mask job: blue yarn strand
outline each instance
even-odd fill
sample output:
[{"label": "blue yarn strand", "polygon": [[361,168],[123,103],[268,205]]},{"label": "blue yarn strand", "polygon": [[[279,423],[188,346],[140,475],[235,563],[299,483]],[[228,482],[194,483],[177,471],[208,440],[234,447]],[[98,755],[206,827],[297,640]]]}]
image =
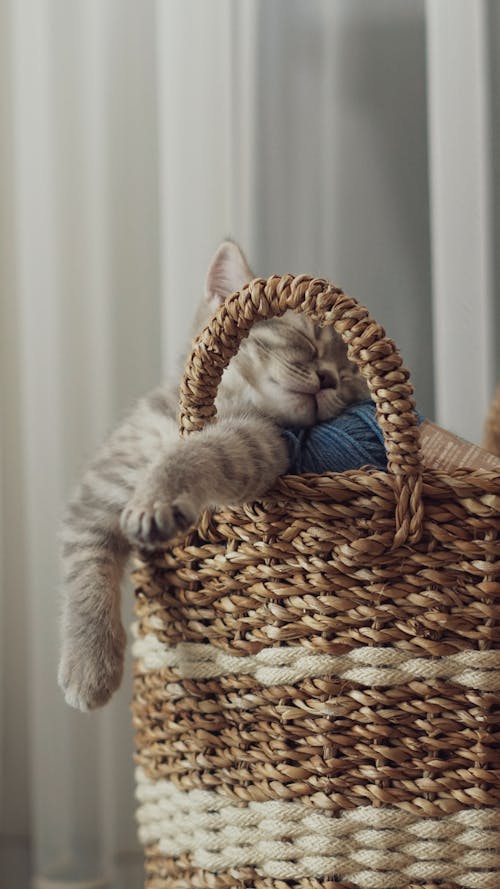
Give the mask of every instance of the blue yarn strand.
[{"label": "blue yarn strand", "polygon": [[290,456],[290,474],[333,472],[340,472],[368,465],[382,471],[387,469],[387,459],[382,432],[377,421],[375,403],[369,399],[350,406],[336,418],[306,429],[287,429],[282,432],[287,440]]}]

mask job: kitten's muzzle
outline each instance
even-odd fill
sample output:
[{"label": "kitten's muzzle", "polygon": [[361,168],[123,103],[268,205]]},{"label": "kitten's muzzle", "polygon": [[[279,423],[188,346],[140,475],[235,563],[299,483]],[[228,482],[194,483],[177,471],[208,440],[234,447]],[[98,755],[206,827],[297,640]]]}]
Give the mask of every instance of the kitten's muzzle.
[{"label": "kitten's muzzle", "polygon": [[339,379],[337,374],[331,369],[326,368],[316,372],[319,382],[319,389],[337,389],[339,384]]},{"label": "kitten's muzzle", "polygon": [[328,368],[314,372],[314,379],[306,381],[294,381],[292,386],[286,388],[287,391],[293,394],[299,394],[316,396],[320,391],[325,389],[336,390],[339,385],[339,378],[335,371]]}]

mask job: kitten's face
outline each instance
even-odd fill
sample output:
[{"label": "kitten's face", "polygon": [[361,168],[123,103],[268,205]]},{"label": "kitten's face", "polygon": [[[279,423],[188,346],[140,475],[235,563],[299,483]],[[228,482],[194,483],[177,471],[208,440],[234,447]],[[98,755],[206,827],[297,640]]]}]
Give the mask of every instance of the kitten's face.
[{"label": "kitten's face", "polygon": [[346,346],[332,328],[319,326],[306,317],[288,311],[282,318],[260,323],[254,326],[249,337],[242,345],[235,361],[235,369],[244,382],[244,399],[283,425],[309,426],[336,416],[349,404],[368,397],[368,389],[356,366],[348,360]]},{"label": "kitten's face", "polygon": [[[356,366],[348,360],[346,347],[338,334],[330,327],[321,328],[306,317],[293,312],[287,312],[284,316],[256,324],[241,345],[238,353],[223,376],[222,391],[242,405],[250,404],[285,426],[309,426],[336,416],[349,404],[368,397],[368,389]],[[231,242],[223,242],[215,255],[207,273],[204,305],[197,317],[198,330],[204,314],[210,313],[230,294],[238,290],[254,277],[239,247]]]}]

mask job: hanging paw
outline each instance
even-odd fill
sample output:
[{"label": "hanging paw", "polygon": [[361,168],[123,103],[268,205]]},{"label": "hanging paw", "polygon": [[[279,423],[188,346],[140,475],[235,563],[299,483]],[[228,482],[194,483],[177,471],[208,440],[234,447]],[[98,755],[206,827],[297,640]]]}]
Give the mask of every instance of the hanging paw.
[{"label": "hanging paw", "polygon": [[124,653],[126,634],[121,626],[110,633],[94,624],[90,625],[73,639],[69,638],[65,641],[59,665],[58,682],[69,705],[83,711],[90,710],[104,706],[121,683],[123,673]]},{"label": "hanging paw", "polygon": [[120,522],[122,532],[132,545],[147,549],[158,549],[166,542],[177,534],[184,532],[196,521],[199,511],[187,495],[180,495],[170,503],[157,499],[140,498],[136,495],[122,512]]}]

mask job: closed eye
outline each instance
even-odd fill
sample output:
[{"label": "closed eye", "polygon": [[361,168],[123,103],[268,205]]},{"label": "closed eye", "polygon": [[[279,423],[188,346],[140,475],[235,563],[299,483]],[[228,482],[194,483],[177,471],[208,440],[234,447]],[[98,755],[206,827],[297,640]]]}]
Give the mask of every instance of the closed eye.
[{"label": "closed eye", "polygon": [[290,348],[291,354],[296,353],[298,356],[302,354],[306,353],[308,361],[317,357],[318,351],[314,344],[306,335],[299,331],[294,331],[294,337],[291,346],[286,348]]},{"label": "closed eye", "polygon": [[309,337],[301,331],[294,328],[288,325],[280,324],[266,326],[265,321],[258,331],[254,329],[251,335],[252,341],[261,348],[266,351],[270,351],[283,350],[293,352],[305,352],[312,358],[316,357],[317,353],[316,347]]},{"label": "closed eye", "polygon": [[254,338],[254,342],[261,351],[288,367],[296,365],[306,365],[313,361],[317,358],[317,351],[314,345],[305,337],[298,336],[294,338],[294,343],[268,343],[263,339]]}]

